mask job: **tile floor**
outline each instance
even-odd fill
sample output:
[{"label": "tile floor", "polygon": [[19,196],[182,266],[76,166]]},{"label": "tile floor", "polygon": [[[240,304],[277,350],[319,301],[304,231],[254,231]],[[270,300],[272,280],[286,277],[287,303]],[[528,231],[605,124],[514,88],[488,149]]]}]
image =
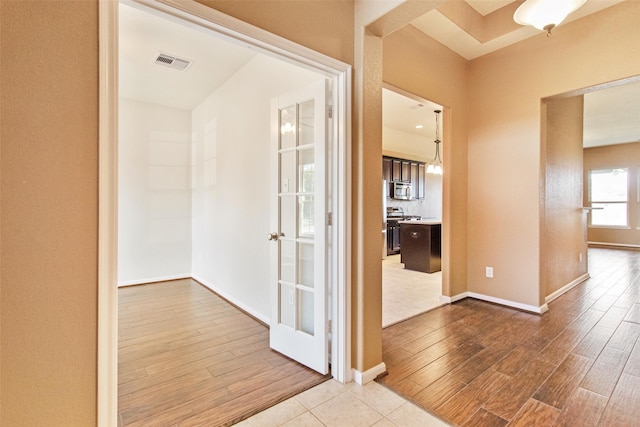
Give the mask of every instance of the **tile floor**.
[{"label": "tile floor", "polygon": [[[431,427],[450,426],[448,424],[376,382],[361,386],[355,383],[343,384],[333,380],[329,380],[235,425],[243,427],[300,426],[354,426],[376,426]],[[388,326],[440,306],[441,284],[441,272],[430,274],[408,270],[400,262],[400,255],[392,255],[383,260],[383,327]]]},{"label": "tile floor", "polygon": [[441,289],[441,272],[431,273],[431,274],[404,269],[404,264],[400,264],[400,255],[391,255],[382,261],[383,273],[383,328],[442,305],[440,301]]},{"label": "tile floor", "polygon": [[333,380],[329,380],[237,424],[242,427],[299,426],[347,426],[351,427],[368,426],[384,427],[389,426],[418,427],[444,427],[448,424],[408,401],[376,382],[372,382],[364,386],[360,386],[355,383],[343,384]]}]

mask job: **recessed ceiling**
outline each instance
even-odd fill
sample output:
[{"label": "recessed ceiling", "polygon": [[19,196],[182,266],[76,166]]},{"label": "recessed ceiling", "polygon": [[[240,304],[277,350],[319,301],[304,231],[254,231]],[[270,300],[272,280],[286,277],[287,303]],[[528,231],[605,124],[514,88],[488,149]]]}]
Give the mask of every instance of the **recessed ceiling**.
[{"label": "recessed ceiling", "polygon": [[467,0],[467,3],[472,7],[479,13],[484,16],[485,16],[509,4],[514,3],[514,0]]},{"label": "recessed ceiling", "polygon": [[[531,37],[544,35],[544,32],[531,27],[525,27],[515,24],[513,20],[513,11],[521,4],[523,0],[465,0],[465,2],[447,2],[444,7],[435,9],[413,21],[411,24],[426,35],[438,41],[467,60],[472,60]],[[633,83],[592,92],[585,95],[584,140],[585,147],[640,141],[640,83]],[[562,25],[608,8],[625,0],[589,0],[580,9],[569,15],[563,23],[553,31],[557,34],[562,32]],[[497,27],[494,31],[486,31],[489,25]],[[472,17],[473,19],[461,20],[460,16]]]},{"label": "recessed ceiling", "polygon": [[[446,46],[466,59],[471,60],[526,39],[545,33],[530,26],[520,26],[513,21],[513,13],[522,0],[466,0],[457,2],[448,2],[441,6],[414,20],[411,24],[422,32]],[[567,23],[610,7],[625,0],[590,0],[579,9],[568,16],[565,20],[554,32],[561,32],[562,25]]]}]

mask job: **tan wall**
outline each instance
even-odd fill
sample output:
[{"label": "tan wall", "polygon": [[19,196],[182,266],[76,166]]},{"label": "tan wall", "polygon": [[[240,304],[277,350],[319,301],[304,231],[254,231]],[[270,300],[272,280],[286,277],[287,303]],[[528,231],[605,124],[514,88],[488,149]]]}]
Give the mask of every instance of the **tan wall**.
[{"label": "tan wall", "polygon": [[[361,119],[363,123],[380,123],[379,127],[365,126],[361,129],[362,139],[361,145],[356,146],[358,139],[354,138],[354,153],[352,159],[353,183],[353,220],[352,238],[354,247],[353,260],[357,262],[352,271],[352,334],[353,368],[360,372],[364,372],[382,362],[382,275],[381,254],[382,202],[380,184],[382,180],[381,160],[382,140],[382,84],[379,73],[376,79],[365,80],[363,91],[369,102],[364,104]],[[382,47],[382,40],[368,33],[363,68],[379,69]]]},{"label": "tan wall", "polygon": [[[547,248],[541,247],[540,214],[540,184],[541,98],[635,75],[640,74],[640,26],[640,2],[630,1],[621,3],[598,13],[558,27],[549,39],[543,34],[472,61],[469,72],[469,122],[468,287],[470,291],[534,306],[542,305],[544,292],[539,273],[540,256]],[[485,265],[494,267],[494,278],[485,278]]]},{"label": "tan wall", "polygon": [[354,5],[352,0],[307,0],[303,1],[293,0],[274,1],[270,0],[197,0],[198,2],[217,10],[321,53],[349,64],[353,64],[354,48]]},{"label": "tan wall", "polygon": [[622,144],[584,149],[584,204],[588,207],[589,199],[588,190],[589,170],[610,168],[627,167],[629,172],[629,229],[588,228],[588,241],[602,243],[640,246],[640,200],[638,200],[640,180],[640,142]]},{"label": "tan wall", "polygon": [[2,143],[1,174],[2,207],[1,216],[1,320],[2,328],[0,360],[2,413],[0,423],[4,426],[92,426],[96,421],[97,293],[97,263],[98,39],[97,35],[98,5],[96,1],[58,1],[42,2],[2,0],[0,4],[1,53],[0,82],[2,127],[0,135]]},{"label": "tan wall", "polygon": [[542,157],[544,185],[542,185],[541,204],[544,208],[542,219],[541,257],[540,276],[542,285],[543,297],[549,296],[587,273],[587,244],[585,236],[586,224],[586,215],[582,210],[583,122],[583,95],[565,98],[546,100],[543,104]]},{"label": "tan wall", "polygon": [[444,106],[442,155],[445,171],[443,178],[443,295],[453,296],[466,291],[467,259],[466,215],[467,209],[467,116],[466,99],[467,61],[411,26],[407,26],[383,38],[383,78],[385,82],[426,99]]}]

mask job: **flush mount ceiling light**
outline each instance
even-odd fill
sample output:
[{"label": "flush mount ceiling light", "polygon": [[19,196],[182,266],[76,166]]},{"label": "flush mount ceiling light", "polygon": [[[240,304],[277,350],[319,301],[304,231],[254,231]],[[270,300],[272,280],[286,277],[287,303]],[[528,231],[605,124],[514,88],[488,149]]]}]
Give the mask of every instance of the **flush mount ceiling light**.
[{"label": "flush mount ceiling light", "polygon": [[547,36],[551,35],[551,30],[558,25],[570,14],[582,6],[588,0],[528,0],[519,6],[514,15],[515,22],[521,25],[530,25],[541,30],[547,31]]},{"label": "flush mount ceiling light", "polygon": [[436,148],[435,155],[433,161],[429,163],[426,172],[433,174],[442,175],[443,171],[442,162],[440,158],[439,149],[440,140],[439,137],[439,115],[441,112],[441,110],[433,110],[436,115],[436,138],[434,142],[436,144]]}]

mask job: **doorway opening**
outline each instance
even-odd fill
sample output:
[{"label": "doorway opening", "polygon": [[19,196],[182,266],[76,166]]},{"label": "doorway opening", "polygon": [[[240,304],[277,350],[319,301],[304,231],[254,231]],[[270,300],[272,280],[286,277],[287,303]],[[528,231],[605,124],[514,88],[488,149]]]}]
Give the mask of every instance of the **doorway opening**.
[{"label": "doorway opening", "polygon": [[[386,327],[425,312],[442,305],[441,233],[435,231],[442,228],[442,175],[427,172],[429,164],[436,157],[436,145],[434,141],[441,138],[442,132],[441,113],[444,107],[390,85],[384,85],[382,100],[383,115],[382,120],[383,213],[382,284],[382,326]],[[410,242],[406,242],[404,255],[402,249],[401,229],[414,226],[419,233],[422,228],[429,231],[434,228],[427,241],[423,239],[412,251]],[[398,186],[406,186],[409,194],[396,194]],[[428,248],[430,244],[438,249],[432,253]],[[417,263],[411,260],[406,257],[417,257]]]},{"label": "doorway opening", "polygon": [[[117,403],[117,282],[124,285],[191,276],[266,324],[272,318],[268,304],[269,263],[256,268],[250,260],[268,259],[269,193],[256,187],[269,182],[269,173],[259,169],[270,147],[270,100],[295,84],[301,85],[315,79],[327,80],[332,88],[329,99],[334,117],[327,127],[328,157],[327,194],[331,195],[327,208],[332,215],[334,224],[328,231],[332,244],[328,254],[327,282],[331,290],[319,297],[328,299],[327,319],[331,319],[331,354],[332,376],[343,383],[349,380],[347,273],[349,247],[346,214],[348,210],[349,143],[350,67],[196,3],[185,3],[178,9],[160,2],[100,2],[101,86],[99,284],[99,419],[101,425],[115,425]],[[133,70],[133,61],[123,56],[132,44],[118,44],[119,11],[124,7],[164,21],[164,27],[178,25],[201,37],[251,52],[243,56],[223,59],[219,50],[211,49],[196,62],[197,51],[184,52],[193,46],[169,44],[153,52],[153,58],[141,58],[144,67],[163,67],[160,74],[193,72],[213,56],[213,68],[205,70],[210,84],[215,73],[223,72],[217,85],[173,92],[171,86],[196,77],[173,77],[173,84],[158,76],[154,88],[162,100],[152,102],[142,94],[144,87],[154,79],[147,73],[132,73],[133,80],[118,79],[119,70]],[[119,141],[126,139],[145,141],[143,161],[136,164],[135,159],[140,160],[140,146],[118,154]],[[137,253],[154,254],[154,263],[136,263],[135,256],[121,257]],[[167,56],[172,63],[192,62],[180,71],[167,66]],[[116,240],[128,230],[140,240]],[[201,111],[189,104],[189,94],[201,97],[195,100]],[[134,217],[142,205],[149,214],[144,218]],[[254,287],[233,287],[238,281],[253,282]],[[131,93],[126,103],[120,103],[119,92]],[[182,256],[175,258],[170,246],[179,249]],[[148,123],[160,123],[167,128],[155,129]],[[242,277],[260,271],[264,273],[261,277]],[[260,133],[255,139],[241,131]],[[148,184],[145,190],[135,186],[141,182]],[[261,279],[265,286],[256,290],[255,286]],[[262,258],[259,247],[265,247],[266,254]],[[122,213],[127,210],[130,216],[124,221]],[[226,116],[220,120],[212,111]],[[236,68],[228,69],[229,64],[237,62]],[[154,248],[140,248],[141,242]],[[256,202],[264,194],[266,201]]]},{"label": "doorway opening", "polygon": [[[541,276],[546,284],[545,302],[549,303],[589,277],[589,247],[595,245],[633,247],[638,240],[638,183],[637,168],[639,144],[636,137],[640,129],[635,118],[640,112],[638,97],[640,90],[639,80],[636,76],[542,99],[542,153],[544,157],[545,209],[547,218],[556,218],[545,226],[543,237],[545,248]],[[547,266],[559,263],[568,267],[550,276]],[[622,175],[621,186],[615,188],[607,178]],[[619,109],[611,112],[610,105],[618,105]]]}]

